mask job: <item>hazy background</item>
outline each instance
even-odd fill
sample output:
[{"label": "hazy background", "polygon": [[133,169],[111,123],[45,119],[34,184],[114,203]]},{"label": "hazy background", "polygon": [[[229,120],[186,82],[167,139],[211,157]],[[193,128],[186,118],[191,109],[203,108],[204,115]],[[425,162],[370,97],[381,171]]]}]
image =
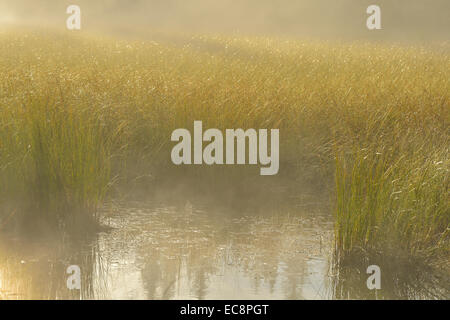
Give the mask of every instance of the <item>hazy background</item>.
[{"label": "hazy background", "polygon": [[[267,35],[279,35],[299,37],[346,39],[370,39],[418,41],[449,41],[450,29],[450,0],[444,0],[70,0],[0,0],[0,28],[8,24],[30,25],[52,25],[63,29],[68,15],[64,12],[69,4],[78,4],[82,11],[82,31],[98,30],[129,35],[152,31],[206,33],[233,33]],[[382,30],[370,31],[366,29],[366,8],[371,4],[378,4],[382,10]]]}]

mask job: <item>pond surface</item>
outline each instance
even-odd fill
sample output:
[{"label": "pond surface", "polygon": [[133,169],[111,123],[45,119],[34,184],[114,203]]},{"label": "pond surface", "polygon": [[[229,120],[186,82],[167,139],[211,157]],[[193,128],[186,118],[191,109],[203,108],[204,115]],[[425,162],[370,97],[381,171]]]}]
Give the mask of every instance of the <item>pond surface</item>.
[{"label": "pond surface", "polygon": [[[62,237],[30,241],[20,237],[0,236],[0,299],[329,299],[333,298],[344,299],[450,299],[450,278],[448,274],[436,274],[427,269],[419,269],[413,272],[410,264],[393,263],[387,258],[382,261],[359,261],[359,267],[333,268],[333,225],[330,210],[320,205],[308,205],[303,201],[270,207],[265,200],[259,208],[209,205],[183,199],[175,201],[133,202],[113,202],[102,207],[102,223],[112,228],[87,239],[77,239]],[[379,264],[382,271],[382,290],[368,290],[366,269],[369,264]],[[73,265],[79,266],[81,273],[81,290],[69,290],[67,268]]]},{"label": "pond surface", "polygon": [[[19,239],[3,240],[0,256],[0,297],[10,299],[98,298],[105,299],[321,299],[330,297],[329,286],[329,269],[332,229],[331,217],[323,212],[302,212],[297,208],[283,212],[229,212],[225,209],[211,209],[187,202],[174,205],[142,202],[106,205],[103,209],[104,223],[112,227],[109,231],[99,233],[94,239],[79,241],[68,240],[25,243]],[[82,290],[67,290],[66,280],[69,276],[65,271],[69,265],[79,265],[82,275]]]}]

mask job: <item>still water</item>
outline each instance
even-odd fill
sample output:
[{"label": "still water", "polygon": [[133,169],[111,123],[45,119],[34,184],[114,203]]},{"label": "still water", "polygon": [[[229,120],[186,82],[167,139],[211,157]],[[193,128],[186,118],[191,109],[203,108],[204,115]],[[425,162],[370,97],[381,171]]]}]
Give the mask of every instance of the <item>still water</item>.
[{"label": "still water", "polygon": [[[332,239],[332,226],[330,214],[319,210],[311,211],[295,208],[279,210],[237,211],[229,212],[225,209],[212,208],[185,201],[174,204],[147,202],[109,203],[102,209],[103,223],[112,228],[98,234],[93,239],[76,241],[72,239],[37,241],[31,243],[18,238],[2,239],[0,253],[0,299],[64,299],[68,298],[105,299],[317,299],[330,297],[329,286],[329,267]],[[71,265],[77,265],[81,268],[82,290],[68,290],[66,283],[67,279],[66,268]]]},{"label": "still water", "polygon": [[[260,201],[260,206],[229,206],[178,199],[167,201],[119,201],[108,203],[101,209],[102,224],[110,227],[87,239],[77,239],[66,236],[62,237],[33,240],[15,236],[0,236],[0,299],[331,299],[450,299],[450,278],[448,273],[437,273],[425,268],[412,269],[411,264],[395,263],[388,257],[367,261],[357,261],[355,266],[337,268],[333,261],[333,218],[328,207],[302,200],[269,206],[267,201]],[[368,290],[366,269],[369,264],[378,264],[382,271],[382,290]],[[67,267],[77,264],[81,271],[81,290],[69,290],[67,284]]]}]

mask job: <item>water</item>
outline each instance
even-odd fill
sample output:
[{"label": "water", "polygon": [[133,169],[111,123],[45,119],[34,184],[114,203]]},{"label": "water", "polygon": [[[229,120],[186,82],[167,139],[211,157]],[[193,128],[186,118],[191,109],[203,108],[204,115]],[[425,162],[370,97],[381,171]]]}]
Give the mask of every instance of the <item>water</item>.
[{"label": "water", "polygon": [[[112,227],[87,239],[52,237],[31,240],[16,236],[1,236],[0,241],[0,299],[328,299],[332,298],[347,299],[420,299],[427,298],[450,299],[450,280],[447,274],[434,273],[427,269],[412,270],[410,265],[378,261],[356,262],[359,267],[333,268],[333,225],[330,210],[318,204],[306,205],[304,200],[271,206],[265,201],[260,201],[260,206],[211,205],[184,199],[167,201],[139,202],[112,202],[102,208],[103,224]],[[368,290],[366,268],[373,263],[380,265],[382,272],[382,290]],[[81,272],[81,290],[68,290],[66,269],[72,265],[79,265]]]},{"label": "water", "polygon": [[[214,209],[187,201],[172,206],[165,203],[141,203],[110,204],[103,207],[104,222],[113,229],[97,234],[93,239],[76,242],[72,238],[61,242],[47,241],[29,243],[17,238],[2,242],[0,258],[0,297],[10,299],[98,298],[106,299],[305,299],[330,297],[328,286],[332,223],[328,214],[320,212],[302,212],[298,208],[281,212],[270,210],[266,212],[229,212],[225,209]],[[67,275],[64,270],[70,265],[79,265],[82,273],[82,290],[68,290],[66,284]]]}]

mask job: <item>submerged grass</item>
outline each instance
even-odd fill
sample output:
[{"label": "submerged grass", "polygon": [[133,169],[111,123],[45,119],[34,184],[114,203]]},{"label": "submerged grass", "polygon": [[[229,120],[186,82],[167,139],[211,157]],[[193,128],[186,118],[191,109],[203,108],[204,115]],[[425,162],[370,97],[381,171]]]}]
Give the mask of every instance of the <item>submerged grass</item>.
[{"label": "submerged grass", "polygon": [[[8,31],[0,34],[0,192],[1,203],[0,228],[12,220],[51,221],[57,224],[68,224],[72,220],[95,220],[96,208],[113,188],[148,179],[149,184],[170,179],[170,173],[192,174],[197,178],[209,173],[217,184],[217,176],[203,167],[181,168],[170,164],[170,133],[177,128],[191,128],[194,120],[203,120],[204,127],[227,128],[279,128],[281,132],[280,176],[306,184],[335,185],[336,253],[343,257],[359,252],[400,251],[410,256],[449,258],[449,124],[450,60],[447,47],[431,49],[369,44],[339,44],[277,40],[264,38],[190,37],[172,42],[126,41],[59,34]],[[257,174],[256,170],[245,168],[216,168],[222,177],[235,181]]]}]

